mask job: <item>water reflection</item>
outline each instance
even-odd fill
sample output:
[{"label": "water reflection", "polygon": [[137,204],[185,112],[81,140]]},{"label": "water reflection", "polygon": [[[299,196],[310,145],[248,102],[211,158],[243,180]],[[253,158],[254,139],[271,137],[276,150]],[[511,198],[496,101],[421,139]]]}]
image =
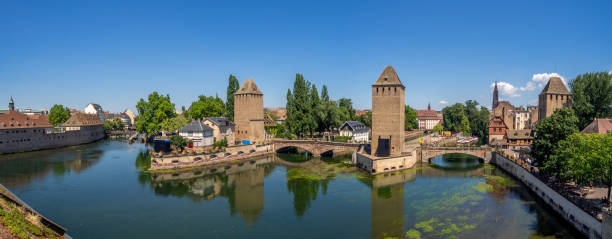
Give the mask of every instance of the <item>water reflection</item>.
[{"label": "water reflection", "polygon": [[[318,198],[326,196],[334,180],[345,179],[356,179],[369,188],[371,217],[370,238],[444,238],[448,237],[467,238],[520,238],[534,236],[549,236],[567,238],[579,236],[563,222],[557,220],[536,202],[529,192],[494,166],[482,164],[479,160],[465,156],[448,155],[435,158],[429,163],[417,164],[414,168],[392,173],[370,176],[354,167],[343,164],[351,157],[330,158],[304,158],[300,155],[290,155],[276,154],[245,161],[181,172],[143,174],[138,178],[141,183],[150,185],[156,195],[188,198],[199,203],[221,197],[227,199],[231,216],[237,212],[248,225],[255,225],[264,210],[264,180],[276,167],[281,166],[286,169],[285,177],[287,190],[292,196],[294,212],[298,219],[304,217]],[[145,154],[138,157],[139,164],[147,164]],[[524,220],[535,212],[537,220]],[[521,200],[516,202],[517,195]]]},{"label": "water reflection", "polygon": [[[244,162],[237,162],[180,172],[154,173],[150,174],[142,173],[139,178],[139,182],[143,184],[148,182],[153,189],[156,195],[180,197],[185,197],[199,203],[221,197],[226,198],[229,204],[230,211],[233,216],[237,211],[247,224],[251,225],[255,224],[264,207],[264,178],[270,174],[275,166],[272,162],[276,159],[271,155],[252,159]],[[138,160],[145,161],[141,156]]]},{"label": "water reflection", "polygon": [[482,159],[471,155],[465,154],[446,154],[430,159],[430,166],[437,168],[448,170],[452,170],[465,171],[478,168],[482,166]]},{"label": "water reflection", "polygon": [[[41,180],[50,174],[59,177],[72,172],[73,173],[79,174],[97,164],[103,156],[105,152],[104,147],[104,142],[100,142],[91,145],[75,146],[51,150],[46,150],[31,152],[1,155],[0,160],[2,167],[0,167],[0,182],[7,187],[11,188],[30,183],[34,180]],[[42,159],[40,160],[31,160],[33,159]]]}]

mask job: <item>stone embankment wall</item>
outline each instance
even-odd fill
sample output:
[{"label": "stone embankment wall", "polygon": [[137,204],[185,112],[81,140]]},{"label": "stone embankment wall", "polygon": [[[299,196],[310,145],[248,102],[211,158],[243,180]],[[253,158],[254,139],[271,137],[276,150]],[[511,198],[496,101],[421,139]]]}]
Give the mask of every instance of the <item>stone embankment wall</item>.
[{"label": "stone embankment wall", "polygon": [[554,210],[558,213],[579,231],[588,236],[588,238],[602,238],[602,223],[572,203],[533,175],[520,165],[494,152],[492,162],[521,181],[549,205]]},{"label": "stone embankment wall", "polygon": [[6,129],[0,130],[0,153],[10,153],[30,151],[56,148],[75,145],[90,143],[101,139],[105,137],[104,129],[102,125],[97,125],[95,126],[87,126],[81,127],[81,130],[60,132],[57,133],[49,132],[44,128],[11,129]]},{"label": "stone embankment wall", "polygon": [[356,166],[363,169],[371,174],[377,174],[384,173],[401,170],[413,167],[417,161],[417,153],[415,148],[413,151],[404,153],[400,156],[392,157],[383,157],[385,158],[371,156],[371,155],[360,153],[354,153],[354,161]]},{"label": "stone embankment wall", "polygon": [[240,146],[227,147],[225,152],[221,152],[208,154],[203,154],[189,155],[191,154],[173,156],[171,155],[167,155],[163,157],[153,157],[152,159],[150,171],[169,169],[175,169],[195,167],[200,167],[200,166],[217,164],[252,157],[259,156],[275,152],[273,149],[272,145],[240,145]]}]

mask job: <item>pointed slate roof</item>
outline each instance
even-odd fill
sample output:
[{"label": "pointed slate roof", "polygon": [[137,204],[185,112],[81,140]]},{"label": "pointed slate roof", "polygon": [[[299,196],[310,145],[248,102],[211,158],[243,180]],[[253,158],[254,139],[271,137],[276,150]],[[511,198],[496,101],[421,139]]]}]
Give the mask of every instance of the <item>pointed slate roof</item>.
[{"label": "pointed slate roof", "polygon": [[565,85],[561,79],[562,78],[556,77],[551,77],[550,79],[544,88],[541,93],[563,94],[570,94],[570,93]]},{"label": "pointed slate roof", "polygon": [[247,78],[249,79],[245,80],[239,89],[236,93],[237,94],[256,94],[263,95],[263,93],[259,90],[257,86],[251,78]]},{"label": "pointed slate roof", "polygon": [[351,131],[355,132],[356,133],[362,133],[369,132],[369,127],[368,127],[364,124],[362,122],[356,121],[345,121],[340,127],[341,130],[345,128],[345,127],[349,127]]},{"label": "pointed slate roof", "polygon": [[396,72],[392,66],[387,66],[383,71],[377,80],[373,85],[374,86],[388,86],[399,85],[403,87],[404,87],[398,76]]},{"label": "pointed slate roof", "polygon": [[198,132],[213,131],[213,129],[199,121],[195,120],[197,121],[193,121],[179,129],[178,131],[181,132]]}]

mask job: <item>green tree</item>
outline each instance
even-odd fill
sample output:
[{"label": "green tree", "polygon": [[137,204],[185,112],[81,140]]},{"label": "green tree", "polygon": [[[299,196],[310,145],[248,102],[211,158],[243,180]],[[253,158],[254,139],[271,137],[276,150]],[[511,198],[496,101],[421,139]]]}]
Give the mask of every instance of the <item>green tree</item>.
[{"label": "green tree", "polygon": [[593,73],[588,73],[577,76],[576,78],[570,81],[569,85],[571,89],[572,97],[572,107],[579,120],[578,129],[583,129],[595,119],[593,118],[607,118],[612,117],[612,76],[607,72],[597,72]]},{"label": "green tree", "polygon": [[223,138],[223,139],[217,141],[213,143],[213,146],[220,147],[227,147],[228,145],[228,143],[227,138]]},{"label": "green tree", "polygon": [[141,98],[136,106],[138,113],[135,124],[137,131],[143,133],[151,134],[159,132],[161,129],[161,123],[165,120],[176,116],[175,109],[175,105],[171,103],[169,95],[164,96],[159,94],[158,92],[154,92],[149,95],[147,101]]},{"label": "green tree", "polygon": [[481,144],[488,142],[488,131],[489,117],[490,113],[486,107],[482,106],[478,110],[479,102],[472,100],[468,100],[465,104],[465,113],[468,119],[470,130],[471,135],[478,136]]},{"label": "green tree", "polygon": [[372,122],[372,113],[371,111],[367,111],[366,113],[361,115],[357,117],[357,121],[361,122],[362,123],[371,128]]},{"label": "green tree", "polygon": [[445,130],[456,132],[461,132],[465,135],[471,135],[471,130],[468,118],[465,113],[465,107],[462,103],[457,103],[451,106],[448,106],[443,109],[444,125]]},{"label": "green tree", "polygon": [[418,128],[417,111],[408,105],[405,105],[405,122],[404,130],[410,130]]},{"label": "green tree", "polygon": [[553,175],[559,175],[565,168],[566,162],[558,161],[553,161],[546,163],[552,154],[553,155],[558,146],[559,142],[566,139],[570,135],[578,132],[578,119],[572,110],[567,108],[562,108],[557,110],[550,116],[540,121],[536,126],[533,144],[532,155],[540,165],[544,165],[543,170],[544,171]]},{"label": "green tree", "polygon": [[443,128],[442,127],[439,123],[437,124],[433,127],[433,132],[435,132],[439,134],[443,131]]},{"label": "green tree", "polygon": [[107,119],[103,124],[103,126],[106,132],[108,132],[118,130],[123,130],[125,127],[125,125],[121,118],[117,117],[112,119]]},{"label": "green tree", "polygon": [[340,98],[338,102],[339,111],[340,117],[340,121],[343,122],[348,121],[355,120],[355,114],[356,110],[352,107],[352,100],[347,98]]},{"label": "green tree", "polygon": [[224,115],[225,109],[223,101],[218,97],[200,95],[198,100],[192,103],[189,109],[189,115],[194,119],[200,120],[207,117],[219,117]]},{"label": "green tree", "polygon": [[321,112],[320,110],[321,115],[320,130],[323,131],[330,131],[332,128],[337,127],[342,123],[340,117],[339,108],[336,102],[330,99],[326,85],[323,85],[321,92]]},{"label": "green tree", "polygon": [[230,74],[228,81],[226,104],[225,105],[226,113],[226,117],[233,121],[234,119],[234,95],[238,90],[240,86],[238,81],[236,77]]},{"label": "green tree", "polygon": [[323,106],[317,90],[316,85],[313,84],[311,90],[310,94],[311,108],[313,117],[312,118],[312,122],[309,124],[312,126],[311,131],[311,133],[315,131],[320,132],[324,131],[323,129],[324,123],[323,125],[324,116],[325,116],[323,111],[322,113]]},{"label": "green tree", "polygon": [[71,117],[70,110],[69,108],[62,105],[55,104],[50,110],[49,115],[49,121],[52,125],[57,126],[59,126],[65,122]]},{"label": "green tree", "polygon": [[545,162],[545,165],[552,164],[554,168],[558,165],[564,165],[563,170],[560,170],[558,175],[566,179],[572,179],[578,183],[587,183],[593,181],[599,181],[604,183],[608,188],[608,199],[610,199],[610,187],[612,187],[612,134],[605,135],[595,134],[582,134],[576,133],[571,135],[566,139],[559,142],[559,146],[550,160]]},{"label": "green tree", "polygon": [[172,135],[170,139],[171,144],[175,146],[178,150],[181,150],[190,142],[181,136],[179,135]]},{"label": "green tree", "polygon": [[189,120],[183,116],[178,115],[172,118],[166,119],[161,123],[161,129],[167,132],[174,132],[189,123]]},{"label": "green tree", "polygon": [[310,82],[305,81],[302,75],[298,73],[294,81],[293,92],[289,89],[287,96],[287,118],[286,120],[289,131],[297,136],[302,137],[308,132],[312,132],[311,130],[313,126],[314,118],[312,112],[312,106],[310,94]]}]

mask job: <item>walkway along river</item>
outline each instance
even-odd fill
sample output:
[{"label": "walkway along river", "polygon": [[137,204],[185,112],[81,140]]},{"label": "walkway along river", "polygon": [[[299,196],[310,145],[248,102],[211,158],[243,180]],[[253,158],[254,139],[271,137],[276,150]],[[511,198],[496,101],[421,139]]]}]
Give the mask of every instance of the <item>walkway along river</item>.
[{"label": "walkway along river", "polygon": [[146,145],[110,141],[102,141],[97,143],[54,150],[0,156],[0,182],[43,215],[67,228],[71,236],[78,238],[285,238],[418,238],[527,238],[531,237],[576,238],[584,237],[558,215],[538,199],[522,184],[494,166],[479,163],[477,159],[463,155],[444,155],[432,159],[432,164],[418,163],[415,168],[394,173],[371,176],[341,162],[350,158],[310,159],[302,155],[276,154],[181,172],[155,173],[142,173],[139,169],[149,161]]}]

